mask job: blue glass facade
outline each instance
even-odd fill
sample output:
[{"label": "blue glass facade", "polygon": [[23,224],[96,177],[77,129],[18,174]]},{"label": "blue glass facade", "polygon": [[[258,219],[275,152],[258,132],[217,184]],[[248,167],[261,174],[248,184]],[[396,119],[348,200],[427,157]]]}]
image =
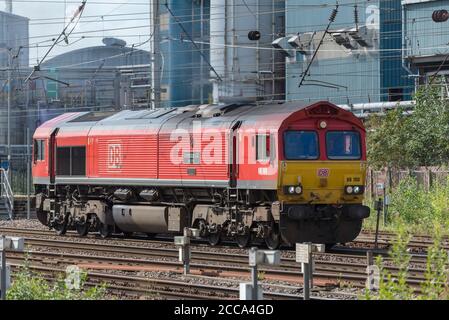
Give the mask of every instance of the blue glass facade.
[{"label": "blue glass facade", "polygon": [[412,87],[412,81],[402,65],[402,39],[401,35],[402,25],[402,13],[400,0],[358,2],[351,0],[339,1],[338,13],[327,34],[320,49],[305,78],[304,84],[299,87],[300,81],[313,53],[317,47],[328,23],[332,10],[336,7],[325,0],[306,1],[300,0],[291,0],[286,2],[286,36],[290,37],[297,34],[301,37],[308,40],[310,44],[305,54],[297,51],[295,59],[287,59],[286,92],[287,100],[297,100],[306,101],[327,100],[340,104],[349,104],[373,102],[403,100],[409,100]]},{"label": "blue glass facade", "polygon": [[[163,68],[163,72],[161,76],[161,87],[163,91],[161,98],[162,106],[182,106],[192,104],[208,103],[211,90],[211,85],[208,80],[209,78],[209,71],[207,63],[200,53],[201,51],[208,61],[209,59],[209,13],[210,7],[209,0],[200,1],[176,0],[171,0],[166,2],[173,14],[169,13],[165,5],[160,7],[161,17],[160,21],[161,25],[161,49]],[[190,40],[190,36],[195,41],[200,50],[196,48]]]}]

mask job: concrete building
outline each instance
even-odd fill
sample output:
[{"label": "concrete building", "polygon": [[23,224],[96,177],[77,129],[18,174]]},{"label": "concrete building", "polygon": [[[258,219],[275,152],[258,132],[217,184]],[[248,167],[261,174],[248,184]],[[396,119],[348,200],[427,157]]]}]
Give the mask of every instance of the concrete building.
[{"label": "concrete building", "polygon": [[10,61],[10,55],[5,51],[7,50],[11,52],[13,57],[10,62],[15,66],[28,66],[29,62],[29,51],[28,47],[29,27],[29,19],[12,13],[0,11],[0,66],[5,67],[9,65]]},{"label": "concrete building", "polygon": [[118,110],[126,108],[149,108],[150,100],[149,92],[150,88],[150,56],[149,52],[125,46],[127,42],[114,38],[103,38],[104,46],[88,47],[68,52],[57,56],[44,62],[40,71],[36,73],[30,85],[28,105],[36,111],[29,118],[30,125],[36,121],[36,125],[65,111],[81,111],[96,109],[104,109],[108,108]]},{"label": "concrete building", "polygon": [[449,73],[449,0],[403,0],[402,4],[404,17],[403,22],[404,61],[413,73],[416,80],[416,85],[429,83],[430,79],[438,72],[438,75],[446,77],[439,78],[437,82],[444,86],[447,96],[449,91],[446,79]]},{"label": "concrete building", "polygon": [[[17,80],[21,68],[27,68],[29,59],[28,39],[29,35],[29,19],[12,13],[0,11],[0,78],[1,82],[0,99],[0,144],[7,144],[7,123],[8,119],[7,115],[8,97],[10,91],[10,98],[11,114],[14,115],[14,110],[17,105],[21,103],[20,98],[18,94],[21,89],[21,83]],[[10,124],[11,132],[16,132],[21,128],[20,117],[12,116]],[[23,139],[22,135],[11,134],[11,143],[13,144]],[[10,84],[8,81],[8,71],[11,79]]]},{"label": "concrete building", "polygon": [[[262,0],[228,0],[224,1],[210,0],[169,0],[166,5],[161,0],[160,11],[160,45],[162,70],[161,74],[162,106],[182,106],[192,104],[217,103],[233,100],[234,101],[279,100],[284,98],[284,76],[285,68],[282,55],[271,49],[271,42],[283,34],[285,26],[284,1]],[[260,40],[249,40],[248,34],[252,30],[260,33]]]},{"label": "concrete building", "polygon": [[[149,89],[150,57],[148,52],[126,46],[126,41],[114,38],[103,38],[104,46],[87,47],[62,54],[45,62],[42,67],[44,75],[53,79],[45,79],[46,98],[51,101],[57,101],[65,105],[85,107],[98,105],[103,106],[107,105],[119,108],[133,105],[140,107],[147,102],[134,100],[140,96]],[[119,84],[129,82],[129,88]],[[147,83],[148,87],[142,85]]]},{"label": "concrete building", "polygon": [[[285,69],[282,53],[272,49],[270,44],[276,39],[283,35],[285,30],[285,22],[284,1],[262,0],[238,0],[224,1],[211,0],[211,20],[210,24],[211,46],[211,63],[219,77],[213,72],[209,72],[213,83],[213,103],[237,101],[283,100],[285,91],[284,84]],[[250,32],[257,33],[250,37]]]},{"label": "concrete building", "polygon": [[[286,4],[286,38],[278,40],[279,48],[286,54],[286,100],[314,101],[324,99],[339,104],[349,104],[388,101],[407,100],[413,88],[409,74],[402,65],[401,8],[401,0],[381,1],[377,0],[360,2],[349,0],[340,1],[335,20],[331,25],[327,33],[323,35],[335,5],[330,5],[328,0],[289,0]],[[312,58],[323,37],[323,42],[312,64]],[[303,73],[310,67],[306,75]],[[304,81],[299,85],[304,75]]]}]

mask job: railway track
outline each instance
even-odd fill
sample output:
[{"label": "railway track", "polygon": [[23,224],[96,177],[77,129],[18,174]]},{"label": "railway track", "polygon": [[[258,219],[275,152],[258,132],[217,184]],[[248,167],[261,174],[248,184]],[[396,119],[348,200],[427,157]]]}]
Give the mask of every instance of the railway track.
[{"label": "railway track", "polygon": [[[54,236],[51,231],[7,228],[0,228],[0,232],[25,235],[26,243],[30,248],[32,265],[43,267],[49,264],[57,264],[63,266],[70,264],[79,264],[91,268],[105,270],[135,271],[168,270],[180,272],[182,268],[177,260],[178,252],[174,245],[164,240],[129,239],[115,238],[114,242],[120,241],[120,244],[115,244],[108,240],[99,239],[92,236],[88,238],[80,238],[74,233],[64,237],[55,237],[55,239],[37,238],[41,236]],[[233,252],[225,252],[201,244],[193,245],[191,268],[196,271],[196,276],[216,278],[239,276],[243,279],[249,274],[248,267],[248,255],[246,250],[234,248],[228,249]],[[366,259],[360,255],[340,254],[332,253],[330,254],[315,254],[316,261],[314,277],[317,283],[328,287],[349,284],[353,287],[364,288],[366,279]],[[302,282],[299,265],[295,261],[293,251],[285,250],[282,253],[282,262],[280,267],[274,268],[260,268],[264,278],[272,282],[281,281],[299,286]],[[424,279],[425,257],[417,255],[412,258],[412,267],[410,271],[409,284],[417,288]],[[20,254],[8,256],[20,264]],[[395,274],[396,268],[388,265],[388,259],[385,267]],[[277,285],[270,283],[273,288]],[[148,248],[148,244],[154,245]],[[288,295],[282,298],[289,298]]]},{"label": "railway track", "polygon": [[[425,253],[429,247],[433,245],[433,240],[431,236],[423,235],[413,235],[408,243],[408,247],[414,252],[420,253]],[[362,231],[358,238],[352,242],[355,244],[367,247],[374,247],[374,242],[375,232],[371,231]],[[379,232],[378,238],[378,242],[379,246],[385,248],[389,248],[391,243],[395,240],[396,236],[393,232]],[[444,249],[449,250],[449,237],[443,237],[442,246]]]},{"label": "railway track", "polygon": [[[77,264],[89,270],[89,278],[106,279],[108,284],[112,282],[110,289],[133,296],[140,296],[145,293],[166,298],[209,298],[216,297],[209,292],[217,293],[217,298],[238,298],[238,282],[249,281],[248,255],[235,253],[220,253],[209,251],[204,251],[203,245],[198,245],[199,250],[193,250],[191,267],[197,278],[211,280],[224,279],[235,283],[231,289],[221,286],[199,286],[194,283],[184,283],[178,280],[176,286],[171,282],[165,282],[150,280],[143,281],[142,277],[138,277],[120,274],[112,274],[111,271],[126,272],[165,271],[181,273],[182,267],[177,261],[178,251],[172,244],[168,246],[166,241],[160,242],[161,248],[132,246],[148,242],[140,240],[122,240],[124,244],[111,244],[106,240],[96,239],[95,243],[90,239],[69,236],[64,238],[50,239],[39,238],[36,236],[48,236],[47,232],[32,230],[16,230],[1,228],[0,232],[17,235],[24,235],[27,248],[28,262],[37,270],[56,273],[64,272],[66,265]],[[294,293],[287,293],[266,291],[265,297],[271,299],[297,299],[301,297],[300,291],[301,278],[298,265],[293,265],[293,259],[289,260],[281,268],[273,269],[259,269],[265,279],[271,281],[263,285],[272,290],[277,288],[287,291],[297,291]],[[23,263],[25,258],[22,253],[8,252],[7,259],[17,266]],[[316,276],[316,283],[335,280],[332,272],[325,272]],[[348,280],[365,280],[354,275]],[[341,296],[348,297],[348,295],[331,293],[326,295]],[[290,285],[272,283],[275,281],[281,281]],[[193,289],[194,293],[189,294]]]},{"label": "railway track", "polygon": [[[337,246],[336,249],[341,251],[346,249],[350,255],[351,248],[355,252],[359,249],[363,250],[363,255],[367,249],[374,249],[374,232],[370,231],[363,231],[354,241],[343,246]],[[38,236],[49,236],[61,239],[61,236],[56,236],[55,232],[51,230],[35,230],[23,228],[0,227],[0,232],[9,233],[13,233],[19,235],[29,236],[33,235]],[[425,253],[427,248],[433,244],[432,238],[429,236],[422,235],[412,236],[408,246],[416,253]],[[378,240],[378,245],[380,249],[384,249],[386,254],[395,237],[394,233],[383,231],[379,233]],[[144,236],[135,235],[135,236],[126,239],[127,241],[151,243],[161,243],[165,241],[170,243],[173,242],[173,237],[169,237],[159,236],[155,239],[149,239]],[[230,241],[228,244],[225,240],[225,246],[217,246],[214,248],[227,248],[232,247],[237,248],[236,244]],[[205,240],[193,240],[192,242],[197,245],[205,244],[205,247],[210,247]],[[449,251],[449,238],[446,237],[443,242],[443,247]],[[80,237],[74,232],[69,232],[64,237]],[[124,240],[123,236],[117,235],[110,238],[112,240]],[[88,238],[97,239],[100,237],[94,234],[89,234]],[[379,255],[383,252],[379,251]]]},{"label": "railway track", "polygon": [[[201,299],[207,300],[214,299],[238,299],[239,292],[238,285],[228,287],[220,285],[211,285],[194,282],[196,281],[183,282],[178,280],[162,279],[157,279],[141,276],[89,271],[88,276],[89,281],[85,284],[89,287],[106,283],[108,293],[114,296],[119,296],[128,299]],[[64,273],[65,269],[31,264],[30,269],[42,275],[48,280],[54,280],[56,276]],[[290,294],[278,292],[264,292],[264,297],[268,299],[296,300],[303,297],[299,294]],[[20,267],[21,263],[14,262],[10,264],[15,269]],[[328,299],[327,298],[314,296],[313,299],[318,300]]]},{"label": "railway track", "polygon": [[[125,244],[121,245],[102,243],[84,243],[61,240],[34,239],[29,238],[26,243],[34,248],[40,248],[58,250],[65,253],[36,251],[30,251],[41,259],[55,259],[59,256],[66,258],[71,257],[73,262],[100,263],[114,265],[132,265],[144,267],[150,261],[166,259],[165,264],[179,267],[177,260],[178,250],[173,247],[148,248],[144,247],[131,247]],[[360,280],[362,286],[365,279],[366,260],[358,256],[354,256],[339,254],[318,254],[316,256],[316,270],[318,276],[331,277],[336,275],[330,273],[344,273],[348,275],[339,275],[342,280]],[[197,250],[193,249],[192,254],[192,267],[215,270],[218,265],[223,271],[237,271],[247,268],[248,260],[247,254]],[[293,252],[289,251],[283,254],[281,266],[277,268],[259,268],[268,275],[279,276],[290,276],[295,279],[300,272],[300,267],[295,261]],[[423,270],[425,261],[422,257],[414,257],[411,263],[422,264]],[[410,268],[411,272],[416,275],[417,280],[424,280],[419,277],[420,268]],[[66,251],[80,251],[84,254],[71,254]],[[334,260],[328,261],[323,259],[331,256]],[[359,278],[349,276],[349,274],[360,275]],[[394,271],[398,269],[386,266],[389,270]]]},{"label": "railway track", "polygon": [[[167,262],[148,263],[148,262],[106,257],[88,257],[84,255],[31,252],[31,256],[27,258],[30,269],[45,275],[50,280],[64,273],[67,265],[76,264],[88,270],[88,286],[98,285],[106,282],[108,291],[117,295],[124,295],[128,298],[153,298],[212,299],[238,299],[239,291],[238,287],[241,280],[235,279],[226,279],[227,285],[223,285],[222,279],[217,279],[209,269],[203,267],[200,271],[203,275],[194,274],[185,276],[181,279],[165,279],[135,275],[133,272],[125,272],[126,268],[117,268],[122,272],[116,273],[112,272],[115,268],[111,269],[111,265],[118,267],[117,263],[131,267],[131,271],[144,271],[150,266],[158,268],[149,268],[153,270],[169,271],[166,266],[172,266],[174,270],[182,270],[178,264]],[[265,299],[291,299],[296,300],[302,298],[300,287],[277,285],[263,283]],[[19,268],[24,262],[24,256],[19,253],[8,254],[8,260],[13,268]],[[273,291],[273,287],[282,288],[299,292],[294,294]],[[330,299],[329,297],[315,296],[316,300]],[[206,284],[201,282],[218,282],[221,284]],[[235,269],[235,276],[242,271]],[[229,271],[229,268],[224,268]]]}]

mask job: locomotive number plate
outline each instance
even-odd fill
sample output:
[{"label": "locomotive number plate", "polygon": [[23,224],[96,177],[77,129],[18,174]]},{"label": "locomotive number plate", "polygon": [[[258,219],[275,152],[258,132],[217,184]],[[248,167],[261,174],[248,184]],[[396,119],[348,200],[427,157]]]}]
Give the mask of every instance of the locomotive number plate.
[{"label": "locomotive number plate", "polygon": [[317,173],[318,177],[325,178],[329,177],[330,171],[328,168],[322,168],[318,169]]}]

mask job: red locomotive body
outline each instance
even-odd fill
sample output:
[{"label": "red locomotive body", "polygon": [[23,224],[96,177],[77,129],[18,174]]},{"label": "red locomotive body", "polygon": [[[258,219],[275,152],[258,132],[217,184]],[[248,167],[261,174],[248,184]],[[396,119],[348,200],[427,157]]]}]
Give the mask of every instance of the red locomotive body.
[{"label": "red locomotive body", "polygon": [[211,244],[217,244],[223,236],[234,237],[239,245],[246,246],[254,237],[263,238],[269,247],[275,248],[282,242],[289,244],[305,241],[324,243],[346,242],[355,238],[360,231],[362,220],[369,215],[369,209],[362,205],[366,162],[365,131],[361,122],[354,115],[327,102],[319,102],[309,106],[293,104],[255,105],[210,105],[165,109],[95,113],[67,113],[47,122],[37,129],[34,136],[33,178],[36,189],[38,219],[61,234],[68,229],[76,229],[81,236],[95,230],[106,236],[111,232],[142,232],[152,235],[159,233],[179,233],[186,227],[199,227],[201,236],[208,238]]}]

